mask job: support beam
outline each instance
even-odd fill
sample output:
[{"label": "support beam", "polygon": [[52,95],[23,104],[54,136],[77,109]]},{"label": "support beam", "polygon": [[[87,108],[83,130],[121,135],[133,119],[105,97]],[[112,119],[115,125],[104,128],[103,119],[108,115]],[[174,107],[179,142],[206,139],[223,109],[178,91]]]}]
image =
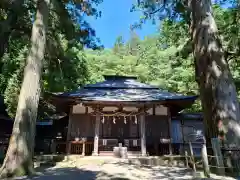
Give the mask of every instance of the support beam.
[{"label": "support beam", "polygon": [[82,156],[85,156],[85,152],[86,150],[85,149],[86,145],[86,141],[84,140],[83,139],[82,150]]},{"label": "support beam", "polygon": [[94,156],[98,156],[98,152],[99,140],[99,135],[100,121],[100,115],[97,111],[96,115],[95,128],[94,144],[94,149],[92,155]]},{"label": "support beam", "polygon": [[141,141],[141,154],[142,156],[146,156],[147,155],[146,150],[146,133],[145,118],[145,114],[144,110],[145,109],[141,110],[140,119],[140,125]]},{"label": "support beam", "polygon": [[182,154],[185,150],[185,140],[184,127],[184,121],[181,117],[181,128],[182,140],[182,144],[183,142],[182,147],[183,151]]},{"label": "support beam", "polygon": [[66,153],[68,154],[72,153],[70,152],[71,150],[71,142],[70,144],[71,137],[71,133],[72,123],[72,119],[73,107],[71,107],[69,112],[69,116],[68,127],[67,132],[66,147]]},{"label": "support beam", "polygon": [[172,126],[171,123],[171,112],[169,106],[167,109],[168,114],[167,112],[168,121],[168,125],[169,137],[169,154],[172,155],[172,139],[171,126]]}]

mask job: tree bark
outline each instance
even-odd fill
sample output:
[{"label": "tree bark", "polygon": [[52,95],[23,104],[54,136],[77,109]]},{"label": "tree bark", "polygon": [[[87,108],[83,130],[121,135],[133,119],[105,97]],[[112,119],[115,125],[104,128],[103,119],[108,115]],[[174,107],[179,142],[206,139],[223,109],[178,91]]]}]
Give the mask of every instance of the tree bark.
[{"label": "tree bark", "polygon": [[[199,85],[201,102],[203,108],[204,120],[206,135],[207,145],[209,145],[212,137],[217,137],[220,131],[223,129],[225,134],[225,144],[228,146],[240,146],[240,121],[239,106],[236,89],[229,67],[227,60],[225,58],[223,48],[219,38],[217,26],[213,16],[211,0],[192,0],[190,4],[192,11],[192,20],[191,33],[192,35],[195,66],[197,81]],[[221,121],[223,126],[219,127],[217,125]]]},{"label": "tree bark", "polygon": [[4,162],[0,171],[0,176],[2,177],[17,176],[28,175],[34,172],[33,161],[34,146],[36,121],[40,94],[40,82],[41,78],[44,55],[45,51],[46,37],[46,30],[48,21],[49,7],[49,0],[37,0],[37,9],[36,18],[33,24],[32,31],[31,44],[31,48],[28,56],[26,65],[24,73],[24,77],[19,97],[18,105],[12,133],[10,140],[8,150]]},{"label": "tree bark", "polygon": [[24,0],[13,0],[10,6],[10,10],[7,16],[7,19],[1,22],[0,23],[0,40],[1,38],[0,45],[0,58],[1,60],[8,46],[9,42],[9,38],[13,29],[14,25],[17,23],[18,19],[20,16],[18,12],[22,11],[21,10],[21,8],[24,2]]}]

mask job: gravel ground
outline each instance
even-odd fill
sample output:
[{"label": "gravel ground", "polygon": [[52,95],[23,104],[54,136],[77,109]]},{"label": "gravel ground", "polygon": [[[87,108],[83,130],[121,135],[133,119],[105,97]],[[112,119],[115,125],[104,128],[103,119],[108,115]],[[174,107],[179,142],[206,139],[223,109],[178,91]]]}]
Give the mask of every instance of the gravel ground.
[{"label": "gravel ground", "polygon": [[[192,172],[184,168],[171,167],[155,166],[148,167],[134,164],[132,165],[123,160],[112,158],[87,157],[85,158],[77,158],[70,160],[61,162],[56,164],[56,166],[39,170],[38,175],[34,177],[28,178],[27,177],[17,178],[15,179],[28,180],[111,180],[172,180],[178,180],[197,179],[193,177]],[[233,178],[229,178],[216,176],[213,175],[212,179],[221,180],[219,179],[228,180],[233,180]]]}]

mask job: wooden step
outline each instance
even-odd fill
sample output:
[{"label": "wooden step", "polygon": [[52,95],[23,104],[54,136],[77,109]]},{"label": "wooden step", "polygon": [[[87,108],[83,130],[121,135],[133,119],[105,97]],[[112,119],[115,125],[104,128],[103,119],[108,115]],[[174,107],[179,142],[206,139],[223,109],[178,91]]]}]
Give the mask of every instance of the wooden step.
[{"label": "wooden step", "polygon": [[[113,151],[99,151],[99,156],[114,156],[114,155]],[[129,151],[128,150],[127,155],[131,157],[134,156],[141,156],[141,152],[139,151]]]},{"label": "wooden step", "polygon": [[99,151],[99,156],[113,156],[113,154],[114,156],[113,151]]}]

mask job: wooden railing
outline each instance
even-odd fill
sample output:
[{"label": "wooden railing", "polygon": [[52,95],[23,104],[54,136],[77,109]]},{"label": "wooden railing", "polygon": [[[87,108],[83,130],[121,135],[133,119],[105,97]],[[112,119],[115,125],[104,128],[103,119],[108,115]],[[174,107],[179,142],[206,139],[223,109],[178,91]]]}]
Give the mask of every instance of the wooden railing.
[{"label": "wooden railing", "polygon": [[124,139],[124,147],[125,145],[128,149],[128,151],[141,151],[141,143],[140,139]]},{"label": "wooden railing", "polygon": [[113,148],[117,146],[118,146],[118,139],[99,139],[99,151],[109,151],[113,152]]},{"label": "wooden railing", "polygon": [[[119,146],[119,142],[121,142],[117,139],[99,139],[99,151],[106,151],[113,152],[114,147],[118,147]],[[124,146],[128,148],[128,151],[139,151],[141,150],[140,139],[124,139],[123,143],[122,141],[122,146]]]},{"label": "wooden railing", "polygon": [[67,151],[71,154],[80,154],[84,156],[87,155],[91,155],[93,150],[93,142],[91,141],[70,141],[68,145],[70,149]]},{"label": "wooden railing", "polygon": [[[51,141],[53,142],[49,143],[49,153],[58,154],[76,154],[87,155],[91,155],[93,150],[93,142],[91,141],[71,141],[67,143],[64,141]],[[45,153],[44,151],[43,153]]]}]

